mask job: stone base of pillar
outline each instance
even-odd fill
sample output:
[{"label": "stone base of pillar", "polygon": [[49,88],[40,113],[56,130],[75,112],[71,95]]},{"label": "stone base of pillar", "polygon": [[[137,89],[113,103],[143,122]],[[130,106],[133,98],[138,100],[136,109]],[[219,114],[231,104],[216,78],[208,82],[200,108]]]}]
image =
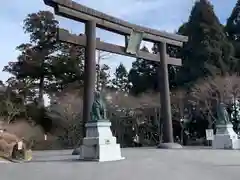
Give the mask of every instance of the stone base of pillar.
[{"label": "stone base of pillar", "polygon": [[80,159],[83,160],[97,161],[101,162],[108,161],[113,161],[125,159],[122,157],[121,152],[120,145],[116,143],[116,137],[113,136],[110,128],[111,126],[111,122],[107,120],[101,120],[103,121],[94,122],[90,122],[86,124],[86,136],[83,140],[83,144],[80,148]]},{"label": "stone base of pillar", "polygon": [[183,146],[177,143],[160,143],[157,148],[162,149],[181,149],[182,147]]},{"label": "stone base of pillar", "polygon": [[80,155],[80,148],[75,148],[72,153],[72,155]]}]

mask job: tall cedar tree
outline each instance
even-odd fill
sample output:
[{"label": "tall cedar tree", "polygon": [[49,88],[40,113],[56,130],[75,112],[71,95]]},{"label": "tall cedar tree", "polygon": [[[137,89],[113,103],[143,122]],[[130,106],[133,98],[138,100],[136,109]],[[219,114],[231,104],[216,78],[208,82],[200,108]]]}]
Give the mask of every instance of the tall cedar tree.
[{"label": "tall cedar tree", "polygon": [[115,76],[112,80],[112,84],[113,88],[114,88],[120,91],[127,92],[128,92],[130,88],[130,84],[128,78],[128,72],[125,66],[121,63],[120,63],[118,67],[116,69],[114,74]]},{"label": "tall cedar tree", "polygon": [[53,93],[57,91],[60,91],[66,88],[66,87],[74,85],[75,89],[83,86],[84,66],[85,50],[83,47],[77,46],[70,44],[66,44],[62,43],[60,47],[59,52],[56,56],[57,57],[52,57],[51,67],[53,78],[51,82],[48,86],[48,91]]},{"label": "tall cedar tree", "polygon": [[176,76],[178,86],[180,86],[192,83],[198,79],[209,75],[213,75],[219,73],[223,75],[227,73],[231,73],[233,70],[235,65],[234,58],[232,58],[233,52],[233,48],[231,44],[228,40],[223,29],[223,27],[220,23],[214,12],[213,6],[206,0],[200,0],[195,3],[193,8],[188,22],[181,26],[178,33],[184,35],[188,36],[189,40],[184,46],[182,52],[183,65],[178,71]]},{"label": "tall cedar tree", "polygon": [[[157,70],[157,66],[158,66],[156,62],[146,60],[138,58],[135,62],[132,63],[132,68],[130,69],[129,76],[129,80],[132,85],[132,87],[130,90],[130,92],[134,94],[138,94],[151,90],[157,90],[158,86]],[[148,47],[144,47],[140,50],[148,52],[150,51],[146,48]]]},{"label": "tall cedar tree", "polygon": [[[148,91],[158,91],[160,86],[161,86],[161,82],[159,80],[159,64],[158,62],[140,59],[137,59],[134,63],[133,61],[132,67],[129,73],[129,83],[131,84],[130,91],[131,93],[135,94],[139,94]],[[169,67],[168,65],[169,84],[170,88],[172,88],[176,87],[175,77],[176,71],[176,67],[170,65]],[[167,52],[171,57],[175,57],[179,55],[179,48],[167,45]],[[154,45],[152,49],[153,54],[154,53],[158,53],[158,50],[156,45]],[[142,51],[150,52],[149,51],[146,47],[143,47]]]},{"label": "tall cedar tree", "polygon": [[[227,35],[229,39],[233,44],[235,51],[235,57],[239,59],[240,59],[240,0],[238,0],[235,7],[234,8],[230,16],[227,21],[227,23],[225,29],[227,33]],[[238,62],[238,70],[240,70],[240,65]]]},{"label": "tall cedar tree", "polygon": [[97,85],[99,85],[101,89],[103,89],[107,87],[109,82],[110,75],[109,72],[110,68],[109,66],[105,64],[99,65],[97,63],[96,68],[97,74],[99,77],[97,78],[99,78],[97,83],[100,83]]},{"label": "tall cedar tree", "polygon": [[83,69],[84,49],[82,48],[67,44],[61,43],[56,41],[57,33],[58,21],[54,17],[52,13],[48,11],[40,11],[37,13],[33,13],[28,15],[24,22],[24,32],[30,35],[30,43],[22,44],[16,48],[21,52],[16,62],[10,62],[9,65],[4,68],[4,71],[10,72],[12,74],[19,80],[26,80],[30,81],[35,85],[38,90],[39,95],[38,100],[38,104],[42,104],[43,100],[43,93],[47,91],[47,92],[51,92],[58,91],[62,89],[70,83],[75,83],[83,85]]},{"label": "tall cedar tree", "polygon": [[24,32],[30,35],[30,43],[23,43],[16,48],[21,52],[16,62],[9,62],[9,65],[4,68],[4,71],[10,72],[12,74],[19,80],[24,79],[30,79],[35,82],[38,90],[39,95],[38,100],[38,104],[42,105],[43,101],[43,97],[45,82],[46,79],[51,79],[52,74],[50,68],[51,70],[51,62],[52,54],[58,49],[59,45],[56,41],[56,37],[58,22],[54,17],[53,13],[46,11],[39,11],[41,12],[29,14],[24,21]]}]

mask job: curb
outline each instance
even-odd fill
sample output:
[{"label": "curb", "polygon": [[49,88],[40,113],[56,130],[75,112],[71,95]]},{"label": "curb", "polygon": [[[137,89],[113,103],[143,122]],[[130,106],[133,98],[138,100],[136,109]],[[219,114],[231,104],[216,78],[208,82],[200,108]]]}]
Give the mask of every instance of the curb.
[{"label": "curb", "polygon": [[4,158],[0,157],[0,164],[3,163],[11,163],[11,162]]}]

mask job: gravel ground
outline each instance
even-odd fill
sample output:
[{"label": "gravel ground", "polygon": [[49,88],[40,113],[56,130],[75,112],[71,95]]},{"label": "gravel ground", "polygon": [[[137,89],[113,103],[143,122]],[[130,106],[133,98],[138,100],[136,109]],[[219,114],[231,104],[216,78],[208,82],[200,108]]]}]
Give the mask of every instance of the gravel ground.
[{"label": "gravel ground", "polygon": [[240,178],[240,151],[203,149],[199,148],[191,148],[176,150],[168,150],[149,148],[128,148],[126,149],[122,149],[122,154],[127,159],[120,161],[99,163],[97,162],[85,162],[76,160],[79,157],[70,155],[72,151],[44,151],[34,152],[34,158],[31,162],[18,164],[12,163],[0,163],[0,171],[1,175],[0,180],[56,180],[76,180],[74,179],[83,180],[121,180],[125,179],[136,180],[160,179],[173,180],[227,180],[235,180]]}]

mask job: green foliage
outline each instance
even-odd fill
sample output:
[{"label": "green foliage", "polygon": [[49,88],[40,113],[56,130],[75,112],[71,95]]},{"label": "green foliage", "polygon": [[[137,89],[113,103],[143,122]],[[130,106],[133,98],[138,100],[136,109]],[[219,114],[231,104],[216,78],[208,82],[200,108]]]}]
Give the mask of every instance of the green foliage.
[{"label": "green foliage", "polygon": [[36,97],[36,94],[34,90],[35,85],[31,80],[27,79],[17,79],[14,77],[10,77],[6,82],[8,89],[10,89],[12,91],[17,92],[17,93],[23,100],[25,104],[28,103],[33,102]]},{"label": "green foliage", "polygon": [[6,114],[6,118],[9,125],[14,119],[15,118],[23,112],[25,111],[25,108],[23,104],[14,102],[9,98],[8,97],[5,101],[4,99],[3,105],[5,108]]},{"label": "green foliage", "polygon": [[48,92],[53,92],[60,91],[70,84],[72,83],[76,83],[79,87],[83,86],[84,66],[83,62],[85,57],[85,50],[84,48],[69,44],[61,44],[61,46],[56,56],[52,58],[51,67],[52,79],[48,86]]},{"label": "green foliage", "polygon": [[33,82],[38,82],[37,86],[39,95],[39,101],[42,102],[43,95],[45,88],[45,79],[51,79],[52,74],[51,67],[52,53],[58,49],[59,45],[56,41],[56,36],[58,23],[54,16],[51,12],[45,11],[39,11],[41,12],[29,14],[24,21],[24,32],[30,35],[30,43],[23,43],[16,48],[21,52],[16,62],[10,62],[9,65],[4,68],[4,70],[14,75],[17,79],[24,80],[30,79]]},{"label": "green foliage", "polygon": [[115,75],[114,79],[111,80],[112,84],[113,88],[114,88],[120,91],[128,92],[131,87],[131,86],[128,79],[128,72],[124,65],[121,62],[120,64],[116,69],[114,75]]},{"label": "green foliage", "polygon": [[177,76],[177,83],[180,87],[186,83],[191,83],[195,81],[200,78],[204,77],[208,75],[213,75],[217,73],[223,74],[230,73],[234,70],[235,66],[235,62],[233,56],[233,46],[229,43],[223,30],[223,28],[215,14],[212,6],[207,0],[201,0],[196,2],[191,12],[188,22],[181,26],[178,33],[189,36],[189,41],[185,44],[182,51],[183,67],[178,71]]},{"label": "green foliage", "polygon": [[97,64],[97,74],[99,75],[98,79],[99,77],[98,81],[99,80],[98,82],[101,87],[102,88],[106,88],[104,87],[108,86],[110,74],[109,73],[110,67],[108,65],[104,64],[100,67],[100,71],[99,73],[99,68]]},{"label": "green foliage", "polygon": [[225,28],[227,32],[228,37],[232,40],[235,41],[240,41],[240,1],[238,0],[236,4],[236,5],[232,11],[232,12],[230,16],[227,21],[226,28]]},{"label": "green foliage", "polygon": [[37,13],[33,13],[28,15],[24,22],[24,32],[30,35],[30,43],[24,43],[16,48],[21,52],[16,62],[9,62],[8,66],[5,66],[4,71],[11,73],[18,81],[27,82],[31,84],[28,88],[34,90],[38,95],[38,101],[39,103],[43,101],[43,94],[47,92],[53,92],[60,91],[70,83],[76,82],[80,85],[83,85],[83,69],[84,49],[79,47],[62,43],[56,41],[57,33],[58,22],[52,13],[48,11],[40,11]]},{"label": "green foliage", "polygon": [[[160,86],[161,86],[161,82],[159,80],[159,63],[157,62],[146,60],[141,59],[137,59],[134,63],[133,61],[132,67],[129,73],[129,82],[131,83],[130,92],[134,94],[139,94],[148,91],[158,91]],[[176,88],[176,78],[177,67],[173,66],[174,65],[169,65],[168,67],[169,83],[170,88]],[[170,57],[178,57],[179,55],[179,48],[173,46],[167,45],[167,52]],[[155,43],[152,49],[153,53],[156,54],[159,52]],[[142,47],[142,51],[150,52],[146,47]]]},{"label": "green foliage", "polygon": [[[129,81],[131,82],[132,86],[131,90],[130,90],[133,94],[137,94],[148,91],[149,90],[157,90],[158,86],[157,70],[157,66],[158,66],[156,62],[144,60],[142,59],[137,59],[134,63],[133,61],[132,67],[129,73]],[[149,52],[150,51],[146,48],[148,47],[143,47],[142,50],[143,51]]]},{"label": "green foliage", "polygon": [[[235,57],[239,59],[240,59],[240,1],[238,0],[236,4],[236,5],[232,11],[232,12],[230,16],[227,21],[227,23],[225,29],[227,33],[227,35],[229,39],[232,43],[234,47],[235,51]],[[238,63],[238,71],[240,66],[239,63],[238,61]]]},{"label": "green foliage", "polygon": [[9,124],[17,118],[18,117],[22,117],[25,111],[24,100],[22,96],[16,92],[12,91],[11,87],[9,87],[2,85],[0,91],[0,116]]}]

